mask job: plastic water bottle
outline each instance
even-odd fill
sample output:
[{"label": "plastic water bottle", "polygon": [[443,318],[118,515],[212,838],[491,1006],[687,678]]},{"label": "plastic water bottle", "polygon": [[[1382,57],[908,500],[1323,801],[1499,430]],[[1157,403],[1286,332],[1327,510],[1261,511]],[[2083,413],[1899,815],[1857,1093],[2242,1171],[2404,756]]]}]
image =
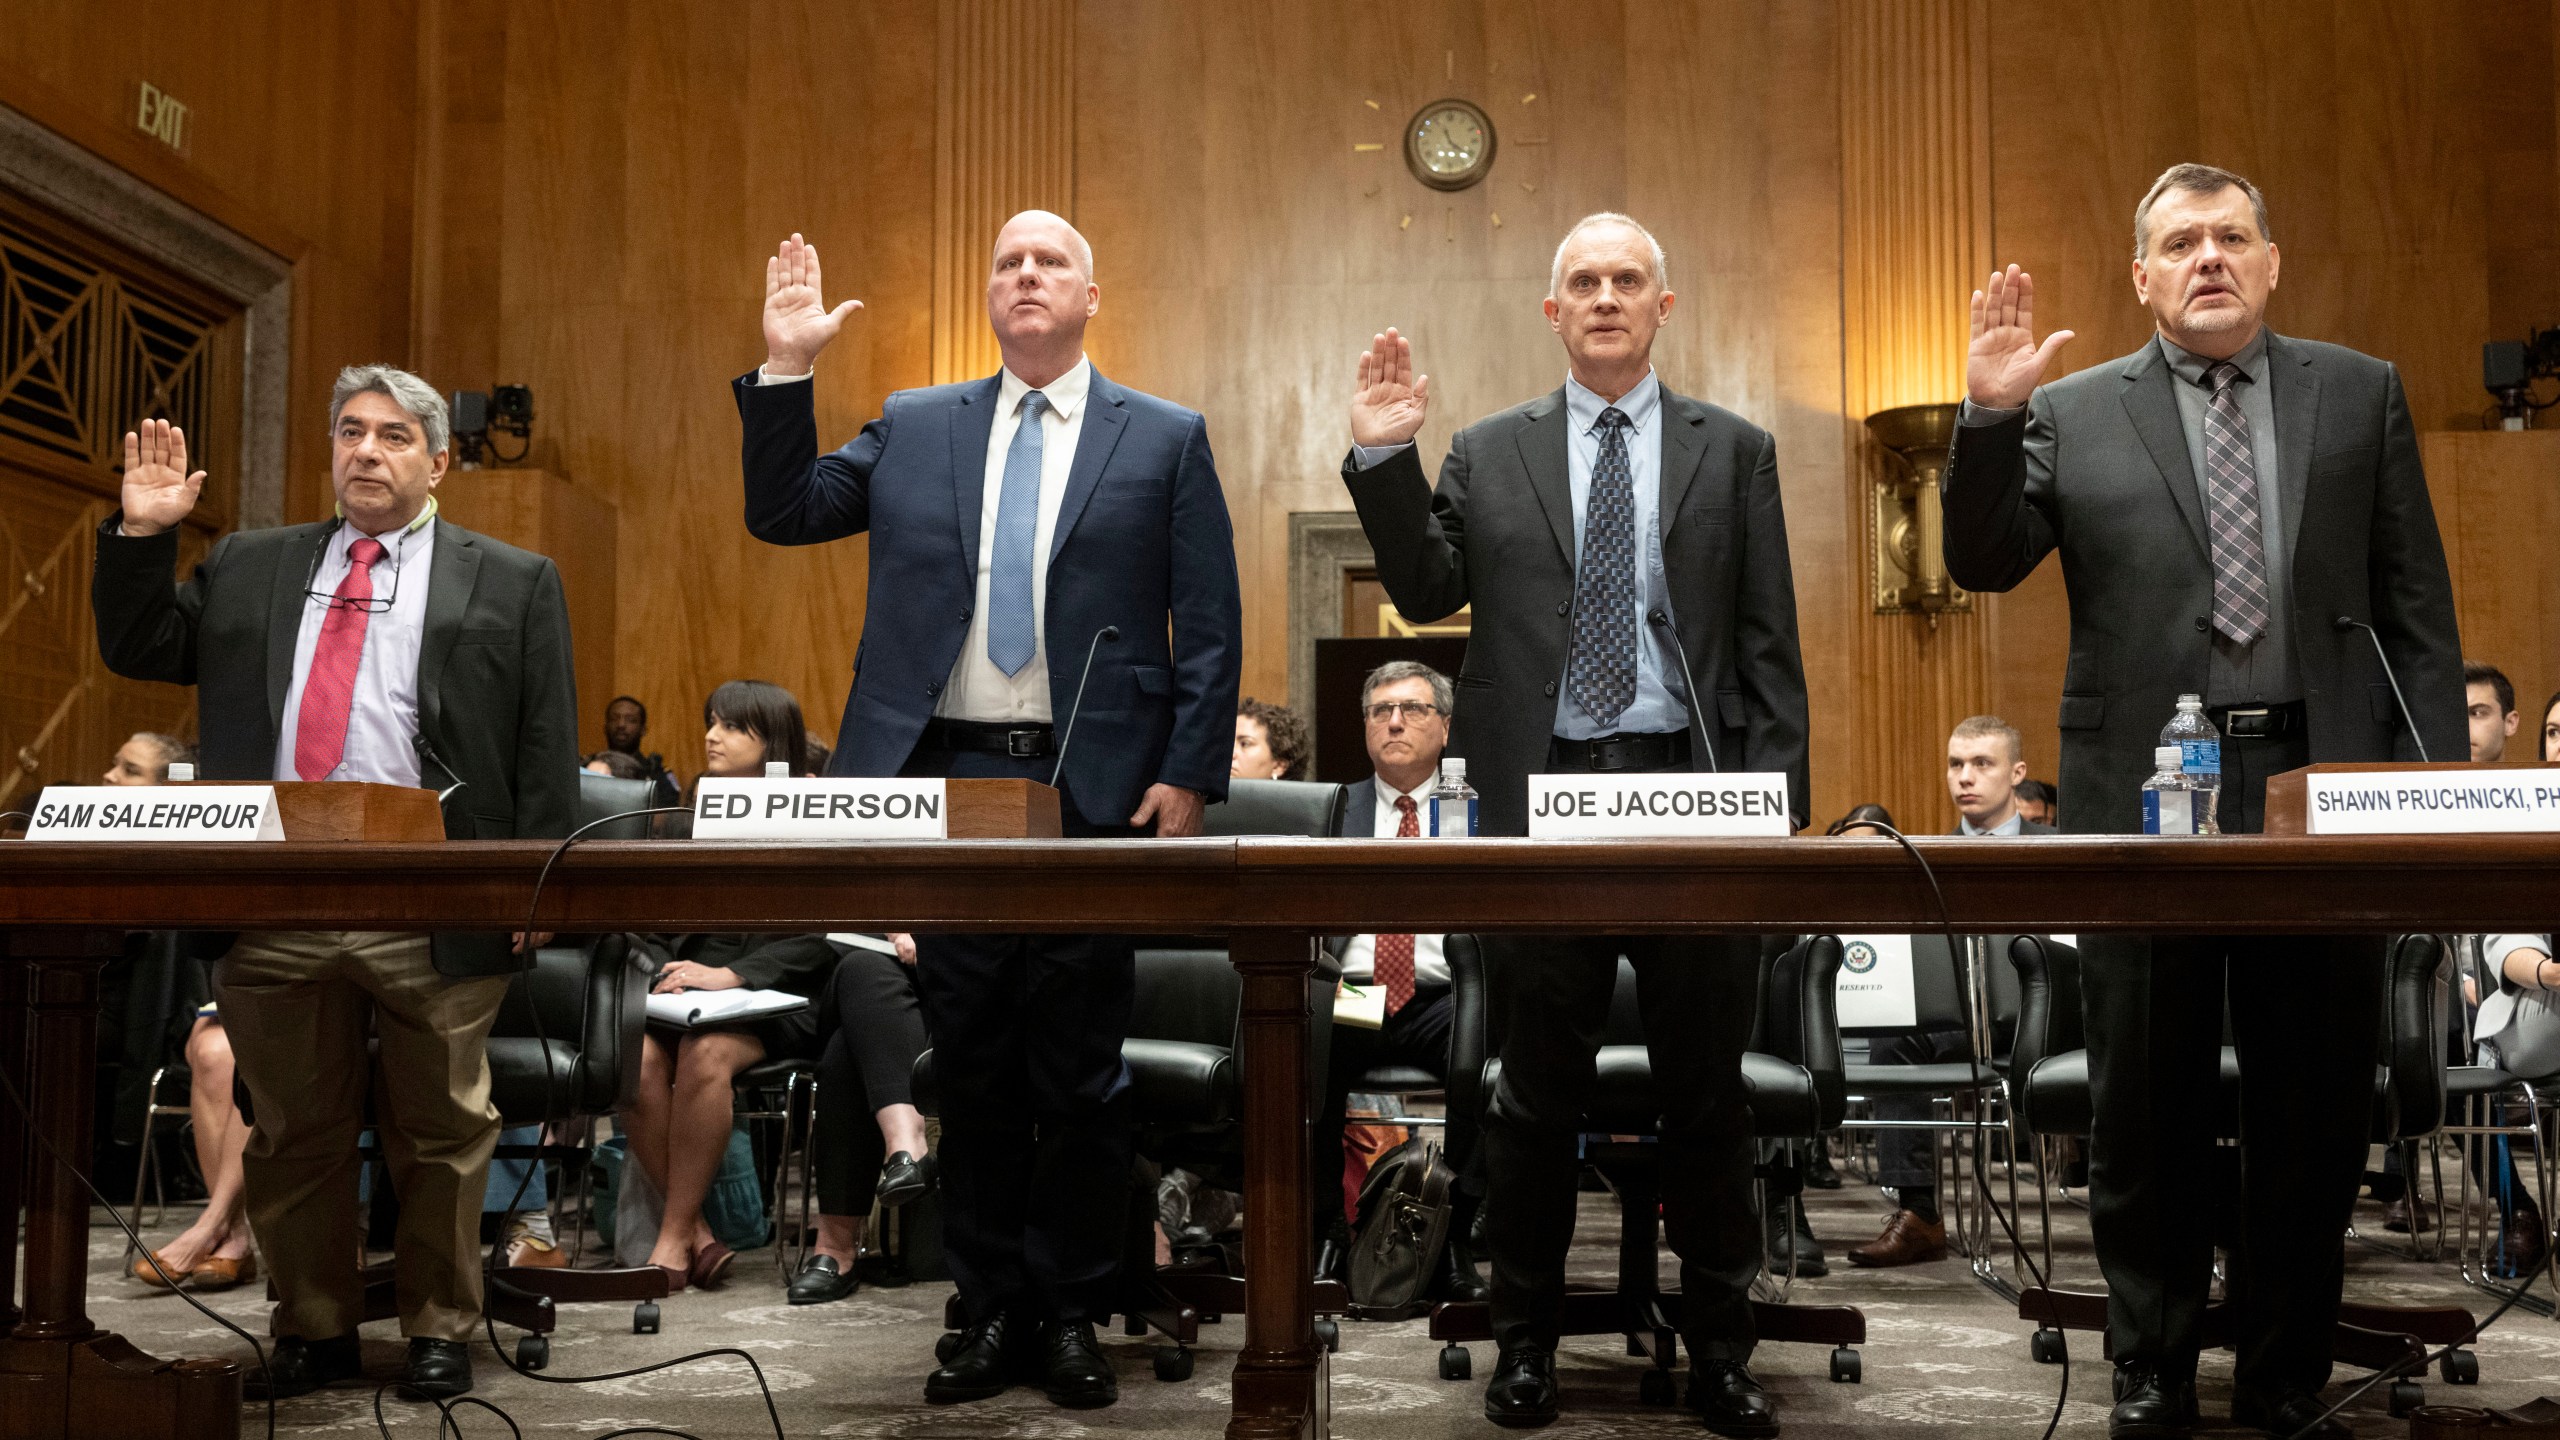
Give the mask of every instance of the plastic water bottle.
[{"label": "plastic water bottle", "polygon": [[2155,771],[2142,788],[2143,833],[2155,835],[2193,835],[2203,833],[2198,827],[2196,812],[2197,794],[2190,778],[2184,771],[2180,746],[2164,744],[2155,749]]},{"label": "plastic water bottle", "polygon": [[192,783],[196,777],[196,767],[193,763],[180,761],[169,764],[167,778],[170,783]]},{"label": "plastic water bottle", "polygon": [[1462,758],[1443,758],[1438,779],[1429,795],[1429,836],[1441,838],[1472,838],[1478,835],[1478,794],[1465,779],[1466,761]]},{"label": "plastic water bottle", "polygon": [[764,778],[771,780],[791,778],[791,768],[788,762],[767,760],[763,768]]},{"label": "plastic water bottle", "polygon": [[2162,747],[2178,746],[2181,768],[2193,793],[2194,824],[2193,834],[2220,835],[2218,823],[2218,797],[2221,775],[2218,730],[2204,713],[2200,695],[2186,694],[2179,697],[2177,713],[2161,733],[2157,744]]}]

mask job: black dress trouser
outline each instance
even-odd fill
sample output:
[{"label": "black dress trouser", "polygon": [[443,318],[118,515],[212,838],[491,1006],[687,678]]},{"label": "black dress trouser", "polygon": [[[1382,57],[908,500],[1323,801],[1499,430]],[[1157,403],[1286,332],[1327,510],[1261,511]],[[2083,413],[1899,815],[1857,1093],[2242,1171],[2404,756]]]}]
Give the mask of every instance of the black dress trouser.
[{"label": "black dress trouser", "polygon": [[[2343,1284],[2342,1238],[2364,1170],[2385,1007],[2383,938],[2363,936],[2088,936],[2080,941],[2094,1118],[2090,1161],[2092,1238],[2108,1284],[2109,1345],[2118,1364],[2150,1364],[2174,1380],[2193,1376],[2213,1261],[2219,1060],[2226,1003],[2240,1065],[2241,1223],[2226,1275],[2234,1322],[2235,1388],[2267,1395],[2317,1391],[2329,1377],[2331,1338]],[[2265,777],[2307,763],[2307,746],[2299,738],[2223,740],[2222,827],[2227,834],[2260,831]]]},{"label": "black dress trouser", "polygon": [[914,971],[893,957],[857,946],[844,955],[820,1000],[818,1021],[824,1044],[817,1065],[820,1103],[816,1110],[815,1185],[820,1213],[835,1216],[867,1217],[888,1152],[876,1113],[886,1106],[912,1103],[912,1071],[928,1042]]},{"label": "black dress trouser", "polygon": [[[944,934],[918,935],[917,986],[933,1041],[942,1130],[939,1164],[946,1258],[972,1324],[1006,1311],[1019,1320],[1099,1319],[1113,1312],[1132,1177],[1131,1081],[1121,1054],[1134,1000],[1134,945],[1126,936]],[[1050,778],[1052,759],[919,749],[903,770],[909,776]],[[1083,822],[1072,796],[1061,796],[1062,829],[1068,837],[1129,836],[1144,832]]]}]

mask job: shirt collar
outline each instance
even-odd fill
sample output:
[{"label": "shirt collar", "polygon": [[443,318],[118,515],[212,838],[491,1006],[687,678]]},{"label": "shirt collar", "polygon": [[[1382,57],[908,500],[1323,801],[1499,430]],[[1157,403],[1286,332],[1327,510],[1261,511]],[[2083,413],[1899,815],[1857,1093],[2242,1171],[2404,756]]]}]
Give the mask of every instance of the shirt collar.
[{"label": "shirt collar", "polygon": [[[2161,335],[2159,339],[2163,354],[2174,374],[2189,384],[2207,388],[2206,373],[2217,362],[2189,351]],[[2267,377],[2267,331],[2262,324],[2248,344],[2229,359],[2251,382],[2263,385]]]},{"label": "shirt collar", "polygon": [[[434,523],[439,519],[439,500],[431,493],[421,513],[402,529],[373,537],[384,546],[386,563],[396,570],[405,560],[406,555],[431,543]],[[341,511],[338,524],[329,537],[326,554],[329,563],[348,564],[353,541],[365,537],[355,526],[346,522]]]},{"label": "shirt collar", "polygon": [[[1071,422],[1089,394],[1092,371],[1088,358],[1080,355],[1078,361],[1066,372],[1046,386],[1040,387],[1050,407],[1063,422]],[[1001,371],[998,405],[999,414],[1015,416],[1024,395],[1032,388],[1007,367]]]},{"label": "shirt collar", "polygon": [[1966,836],[2012,836],[2021,834],[2024,819],[2023,812],[2013,808],[2010,818],[1998,826],[1987,829],[1979,828],[1967,817],[1959,816],[1960,830]]},{"label": "shirt collar", "polygon": [[1434,776],[1427,776],[1410,791],[1398,790],[1381,776],[1377,776],[1373,773],[1379,804],[1391,812],[1394,808],[1395,801],[1399,796],[1413,798],[1419,807],[1431,787]]},{"label": "shirt collar", "polygon": [[1605,400],[1569,374],[1565,383],[1565,402],[1569,417],[1576,433],[1587,434],[1597,426],[1603,409],[1615,407],[1630,421],[1631,438],[1648,432],[1660,407],[1660,387],[1656,373],[1649,369],[1644,378],[1625,395],[1613,402]]}]

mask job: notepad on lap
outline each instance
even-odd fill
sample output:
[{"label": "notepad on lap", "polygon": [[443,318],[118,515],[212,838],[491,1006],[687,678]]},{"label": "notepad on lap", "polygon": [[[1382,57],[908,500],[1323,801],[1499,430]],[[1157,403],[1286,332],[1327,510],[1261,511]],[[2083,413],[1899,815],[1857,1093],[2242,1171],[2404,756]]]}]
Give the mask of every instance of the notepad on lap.
[{"label": "notepad on lap", "polygon": [[751,1021],[799,1011],[809,1005],[807,998],[781,991],[738,988],[721,990],[694,990],[648,996],[645,1015],[650,1023],[677,1028],[704,1028]]}]

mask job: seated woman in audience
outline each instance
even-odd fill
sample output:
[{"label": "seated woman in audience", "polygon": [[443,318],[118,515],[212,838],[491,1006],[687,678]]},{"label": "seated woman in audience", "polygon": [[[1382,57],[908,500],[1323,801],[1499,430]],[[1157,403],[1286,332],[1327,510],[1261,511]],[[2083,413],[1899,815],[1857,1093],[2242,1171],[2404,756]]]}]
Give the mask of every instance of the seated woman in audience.
[{"label": "seated woman in audience", "polygon": [[197,1221],[148,1258],[137,1256],[132,1265],[132,1275],[155,1288],[178,1282],[195,1291],[230,1288],[255,1277],[256,1267],[243,1206],[242,1154],[250,1128],[233,1101],[233,1057],[228,1034],[213,1004],[200,1005],[184,1051],[190,1079],[190,1115],[198,1163],[209,1194]]},{"label": "seated woman in audience", "polygon": [[790,1304],[818,1304],[844,1299],[857,1289],[855,1269],[873,1202],[890,1207],[906,1204],[934,1188],[936,1173],[921,1114],[913,1102],[910,1076],[928,1040],[913,978],[916,950],[911,936],[896,933],[883,938],[895,953],[881,953],[870,936],[856,937],[839,963],[818,1014],[825,1047],[819,1059],[814,1181],[821,1215],[813,1254],[787,1291]]},{"label": "seated woman in audience", "polygon": [[170,764],[195,762],[193,748],[175,737],[155,732],[136,732],[120,747],[102,778],[107,785],[154,785],[167,782]]},{"label": "seated woman in audience", "polygon": [[581,767],[588,771],[613,778],[628,780],[647,780],[650,773],[639,759],[625,752],[607,749],[595,752],[585,757]]},{"label": "seated woman in audience", "polygon": [[[2560,963],[2555,961],[2551,934],[2504,934],[2484,936],[2480,953],[2493,987],[2481,1003],[2473,1036],[2491,1062],[2524,1079],[2543,1083],[2560,1070]],[[2474,1171],[2500,1209],[2505,1233],[2488,1263],[2493,1274],[2514,1279],[2530,1274],[2545,1260],[2550,1240],[2544,1215],[2515,1168],[2509,1137],[2496,1137],[2490,1148],[2496,1157],[2487,1170],[2475,1163]],[[2524,1117],[2504,1117],[2500,1123],[2521,1123]]]},{"label": "seated woman in audience", "polygon": [[[674,1031],[651,1027],[643,1046],[639,1091],[622,1116],[630,1152],[664,1197],[663,1221],[649,1261],[669,1272],[671,1288],[719,1285],[736,1257],[709,1229],[701,1209],[732,1132],[734,1076],[770,1058],[819,1058],[818,1015],[810,1008],[732,1026]],[[814,999],[825,993],[839,959],[840,949],[821,935],[691,935],[644,936],[643,945],[658,966],[655,993],[746,988],[780,990]],[[769,760],[803,770],[805,731],[799,705],[789,691],[761,681],[733,681],[719,687],[705,705],[704,776],[761,777]]]},{"label": "seated woman in audience", "polygon": [[1885,807],[1872,803],[1858,804],[1827,828],[1827,836],[1856,838],[1863,837],[1883,838],[1886,832],[1878,826],[1893,826],[1894,822]]},{"label": "seated woman in audience", "polygon": [[2540,756],[2545,763],[2560,763],[2560,692],[2555,692],[2546,704],[2541,727]]},{"label": "seated woman in audience", "polygon": [[1231,778],[1307,780],[1311,738],[1305,721],[1290,708],[1247,697],[1239,703],[1231,762]]}]

